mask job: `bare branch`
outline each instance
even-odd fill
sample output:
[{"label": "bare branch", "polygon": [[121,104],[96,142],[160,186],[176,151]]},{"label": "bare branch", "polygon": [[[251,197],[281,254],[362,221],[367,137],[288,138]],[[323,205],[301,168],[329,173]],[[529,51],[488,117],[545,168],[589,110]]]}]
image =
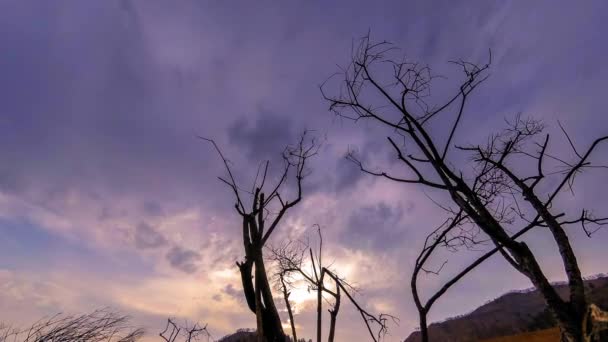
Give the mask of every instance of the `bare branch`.
[{"label": "bare branch", "polygon": [[[464,110],[469,96],[486,79],[491,60],[491,52],[488,64],[480,65],[462,60],[450,62],[462,69],[464,76],[456,93],[434,109],[426,104],[424,98],[429,94],[431,74],[427,67],[420,67],[416,63],[396,61],[389,56],[396,50],[389,42],[372,43],[367,35],[354,50],[350,64],[340,70],[344,79],[336,96],[329,96],[322,85],[322,95],[329,103],[329,109],[336,115],[354,120],[367,119],[375,122],[404,139],[403,147],[398,146],[392,138],[388,138],[389,145],[412,176],[402,178],[383,170],[370,170],[351,152],[346,157],[356,164],[362,172],[403,184],[418,184],[443,191],[459,209],[457,213],[448,206],[441,205],[453,217],[429,235],[417,260],[412,280],[413,294],[420,313],[423,341],[429,341],[426,332],[426,315],[432,304],[465,275],[497,251],[519,272],[528,278],[541,293],[550,309],[572,340],[580,340],[580,325],[588,305],[578,264],[563,225],[580,223],[588,236],[596,229],[607,222],[603,219],[597,219],[583,211],[580,218],[572,220],[557,219],[564,215],[552,213],[552,202],[565,185],[573,192],[574,179],[586,168],[603,166],[593,165],[587,160],[594,149],[602,142],[608,140],[608,136],[596,139],[585,153],[580,153],[564,128],[560,126],[578,160],[572,163],[549,153],[549,136],[545,134],[543,143],[535,140],[544,128],[543,122],[518,115],[501,133],[491,136],[486,145],[459,146],[454,141],[463,122]],[[488,241],[494,244],[494,248],[450,280],[423,304],[417,295],[416,280],[419,272],[436,273],[424,264],[439,245],[451,250],[463,248],[471,249]],[[547,227],[557,246],[569,279],[570,301],[564,301],[554,289],[537,260],[535,254],[526,243],[517,240],[519,236],[535,227]],[[432,118],[450,112],[454,113],[453,123],[444,137],[436,137],[431,133],[439,131],[429,127]],[[472,166],[469,170],[456,168],[448,158],[451,146],[470,154]],[[522,177],[510,164],[517,158],[535,162],[536,174]],[[554,189],[545,194],[538,193],[541,180],[561,173],[563,177]],[[556,173],[545,169],[545,159],[557,161],[560,169]],[[510,228],[519,226],[522,221],[524,226],[515,234],[511,234]],[[539,150],[529,152],[527,146],[537,146]],[[414,147],[411,153],[402,153],[407,148]],[[415,112],[416,106],[423,111],[421,115]],[[390,82],[386,82],[386,75],[392,74]],[[476,236],[481,233],[488,237],[481,239]],[[455,113],[450,109],[455,106]],[[526,214],[535,218],[529,219]]]}]

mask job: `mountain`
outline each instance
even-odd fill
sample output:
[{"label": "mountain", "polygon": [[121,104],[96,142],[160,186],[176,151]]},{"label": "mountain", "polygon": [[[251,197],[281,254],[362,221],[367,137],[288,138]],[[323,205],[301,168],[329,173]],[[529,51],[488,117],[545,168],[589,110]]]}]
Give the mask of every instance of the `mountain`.
[{"label": "mountain", "polygon": [[[255,330],[249,329],[239,329],[236,333],[229,335],[223,337],[216,342],[257,342],[257,338],[256,335]],[[304,339],[298,339],[299,342],[306,342],[307,340]],[[291,341],[291,337],[288,339]],[[313,340],[308,340],[309,342]]]},{"label": "mountain", "polygon": [[[551,315],[546,308],[544,301],[540,294],[534,289],[509,292],[492,301],[485,304],[466,315],[448,319],[442,322],[434,323],[429,326],[429,336],[431,341],[444,342],[479,341],[513,335],[523,334],[553,327],[555,323]],[[591,301],[603,309],[608,308],[608,275],[602,274],[586,280],[587,292]],[[567,286],[563,283],[558,283],[554,285],[561,297],[567,299]],[[420,333],[416,330],[404,342],[420,342]]]},{"label": "mountain", "polygon": [[237,332],[231,335],[225,336],[219,340],[217,341],[220,342],[256,342],[257,340],[255,332],[251,330],[245,329],[238,329]]}]

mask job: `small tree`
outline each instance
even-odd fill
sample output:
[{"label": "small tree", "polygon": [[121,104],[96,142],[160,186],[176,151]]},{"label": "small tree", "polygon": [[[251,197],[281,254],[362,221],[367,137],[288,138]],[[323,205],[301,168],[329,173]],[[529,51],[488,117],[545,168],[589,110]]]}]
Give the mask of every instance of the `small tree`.
[{"label": "small tree", "polygon": [[[241,276],[244,293],[248,307],[256,316],[257,333],[259,341],[273,342],[278,341],[283,342],[286,338],[282,327],[281,320],[275,305],[264,262],[263,251],[265,245],[288,211],[300,202],[303,194],[302,187],[303,180],[308,173],[307,161],[317,153],[318,145],[314,139],[308,139],[306,131],[295,146],[287,146],[282,154],[283,168],[277,182],[271,186],[267,182],[270,161],[264,162],[258,172],[251,191],[245,190],[237,184],[229,163],[215,142],[206,138],[201,138],[212,143],[223,162],[228,178],[220,177],[219,179],[230,187],[235,197],[235,209],[242,219],[242,232],[245,260],[237,263]],[[295,193],[290,200],[285,199],[284,194],[288,177],[293,177],[295,181]]]},{"label": "small tree", "polygon": [[[396,317],[386,314],[375,315],[370,313],[360,305],[353,295],[357,290],[334,271],[323,265],[323,240],[320,225],[315,225],[319,244],[316,253],[308,242],[298,241],[289,241],[279,247],[270,247],[271,254],[270,258],[276,263],[277,273],[287,306],[294,338],[296,340],[295,324],[293,318],[292,309],[288,299],[290,294],[290,289],[294,287],[293,278],[294,274],[301,277],[308,283],[309,288],[317,292],[317,307],[316,328],[317,342],[321,342],[322,336],[323,293],[327,294],[334,299],[332,306],[329,310],[330,318],[328,341],[333,342],[335,338],[337,319],[341,304],[342,292],[346,295],[347,299],[352,303],[361,316],[373,341],[378,341],[386,334],[388,320],[397,321]],[[333,288],[326,285],[327,280],[333,284]],[[312,269],[307,272],[307,268]],[[308,255],[308,263],[306,259]]]},{"label": "small tree", "polygon": [[[592,320],[587,319],[593,310],[585,295],[585,288],[577,260],[565,229],[569,225],[580,223],[587,234],[591,234],[590,225],[608,224],[607,218],[596,219],[589,210],[581,209],[577,217],[569,217],[564,213],[555,212],[551,205],[564,187],[572,189],[575,177],[582,171],[595,166],[589,160],[592,153],[608,136],[597,138],[585,151],[578,151],[569,135],[565,134],[575,156],[572,162],[549,152],[550,138],[539,121],[517,117],[502,133],[491,136],[486,144],[464,146],[454,143],[457,130],[462,128],[462,120],[467,102],[474,90],[487,79],[490,62],[482,65],[461,61],[452,62],[464,72],[464,79],[453,96],[439,106],[431,106],[424,100],[430,93],[430,84],[434,77],[428,67],[390,59],[395,49],[389,42],[371,43],[369,36],[362,39],[361,44],[354,50],[351,63],[339,73],[343,77],[338,95],[329,96],[321,86],[324,98],[330,103],[330,110],[340,117],[358,121],[367,119],[390,129],[394,133],[386,138],[397,159],[409,173],[409,176],[398,176],[386,170],[371,168],[363,163],[354,152],[346,156],[365,173],[403,184],[416,184],[445,193],[455,208],[443,206],[452,216],[449,222],[431,234],[416,264],[412,285],[416,305],[420,313],[422,340],[428,341],[426,314],[436,299],[472,269],[497,251],[516,270],[528,278],[539,291],[559,324],[564,339],[568,341],[587,341],[593,328]],[[477,233],[483,234],[485,239],[496,248],[451,280],[424,304],[417,295],[416,286],[417,275],[436,246],[447,241],[457,242],[464,246],[478,243]],[[557,245],[568,280],[569,300],[563,300],[550,283],[529,246],[517,238],[534,227],[545,228]],[[454,157],[454,151],[467,152],[472,163],[471,168],[457,167],[459,159]],[[440,128],[431,129],[433,122],[449,123],[444,136],[436,136]],[[534,164],[533,168],[523,171],[514,160],[524,160],[524,165]],[[551,177],[558,177],[555,187],[545,180]],[[549,171],[547,163],[552,163],[555,167]],[[510,229],[516,229],[517,233],[510,235]],[[451,112],[453,118],[445,117]]]},{"label": "small tree", "polygon": [[158,335],[166,342],[190,342],[201,341],[201,338],[205,337],[205,340],[208,341],[212,338],[207,328],[207,323],[203,326],[197,323],[190,325],[182,326],[177,324],[174,319],[168,318],[165,329]]}]

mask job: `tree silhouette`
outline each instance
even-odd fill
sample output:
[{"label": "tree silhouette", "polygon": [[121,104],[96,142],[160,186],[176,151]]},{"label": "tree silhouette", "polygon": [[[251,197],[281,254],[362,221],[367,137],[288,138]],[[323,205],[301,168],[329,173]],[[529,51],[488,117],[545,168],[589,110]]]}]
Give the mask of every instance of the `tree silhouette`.
[{"label": "tree silhouette", "polygon": [[203,326],[197,323],[189,326],[181,326],[176,323],[174,319],[168,318],[165,329],[158,335],[166,342],[189,342],[200,341],[204,337],[206,341],[210,341],[211,335],[207,328],[207,323]]},{"label": "tree silhouette", "polygon": [[[323,240],[320,225],[314,225],[318,238],[318,248],[315,252],[308,242],[300,241],[289,241],[277,247],[270,247],[270,259],[276,262],[278,279],[283,290],[285,300],[288,304],[289,290],[294,287],[293,280],[294,275],[302,277],[308,284],[310,289],[317,292],[317,307],[316,328],[317,342],[322,340],[323,292],[333,298],[333,303],[328,311],[330,315],[328,342],[334,342],[338,314],[341,306],[342,295],[343,293],[359,313],[373,341],[379,341],[387,332],[389,320],[397,323],[397,318],[391,315],[382,313],[378,315],[372,314],[363,308],[353,296],[358,291],[334,270],[323,264]],[[295,340],[295,326],[291,312],[291,305],[287,304],[292,328]],[[326,285],[328,281],[333,283],[333,287]]]},{"label": "tree silhouette", "polygon": [[[302,182],[309,172],[307,168],[307,160],[317,154],[319,146],[314,138],[309,138],[308,132],[304,132],[295,146],[287,146],[282,153],[283,166],[282,171],[275,184],[271,185],[267,183],[270,162],[266,161],[259,168],[251,191],[245,190],[237,184],[229,162],[215,142],[207,138],[200,138],[211,143],[223,161],[227,174],[227,178],[219,177],[221,181],[229,186],[235,197],[235,209],[242,219],[242,233],[245,258],[243,262],[237,262],[248,307],[256,316],[256,321],[258,340],[270,342],[286,340],[279,315],[275,305],[264,262],[263,249],[271,235],[279,225],[287,212],[301,201],[303,195]],[[295,180],[295,191],[291,199],[286,199],[284,192],[287,192],[287,179],[292,176]]]},{"label": "tree silhouette", "polygon": [[[458,131],[463,129],[463,116],[470,96],[487,78],[491,60],[481,65],[460,60],[451,62],[463,71],[464,78],[455,94],[439,105],[431,106],[426,101],[430,93],[431,81],[436,78],[427,66],[391,59],[397,48],[387,42],[372,43],[368,34],[353,52],[351,63],[338,73],[341,81],[337,95],[327,95],[326,84],[321,86],[322,95],[329,102],[331,111],[340,117],[356,121],[369,120],[392,130],[386,141],[409,176],[399,176],[385,169],[370,168],[352,151],[346,157],[358,166],[362,172],[402,184],[415,184],[446,194],[452,206],[440,205],[451,217],[446,223],[431,233],[416,263],[412,284],[414,300],[420,313],[421,334],[424,341],[428,341],[426,315],[435,301],[472,269],[497,252],[516,270],[528,278],[542,295],[561,328],[565,341],[586,341],[591,327],[584,327],[583,322],[588,322],[594,307],[587,301],[580,269],[565,228],[574,224],[581,224],[586,234],[591,235],[598,226],[608,223],[608,218],[597,218],[584,207],[575,217],[555,211],[551,204],[564,188],[572,190],[576,176],[586,169],[602,167],[591,163],[590,156],[598,146],[608,140],[608,136],[601,137],[592,142],[584,151],[580,151],[563,128],[564,135],[573,152],[572,160],[552,154],[549,147],[550,135],[545,133],[544,126],[540,121],[519,117],[509,122],[503,131],[490,137],[486,143],[477,145],[460,145],[454,142]],[[491,243],[495,247],[444,285],[423,304],[417,292],[416,279],[430,255],[439,244],[452,248],[470,247],[483,242]],[[529,245],[517,238],[533,228],[540,228],[549,233],[558,248],[568,280],[569,300],[563,300],[551,285]],[[470,164],[458,167],[460,159],[454,153],[468,156]]]}]

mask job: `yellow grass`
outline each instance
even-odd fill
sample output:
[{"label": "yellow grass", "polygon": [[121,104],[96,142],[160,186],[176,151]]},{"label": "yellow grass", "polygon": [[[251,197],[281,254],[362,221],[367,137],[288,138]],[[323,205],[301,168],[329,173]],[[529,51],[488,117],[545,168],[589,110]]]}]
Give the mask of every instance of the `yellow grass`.
[{"label": "yellow grass", "polygon": [[525,333],[504,337],[494,338],[485,340],[482,342],[547,342],[559,342],[560,338],[559,329],[557,328],[547,329],[538,331]]}]

